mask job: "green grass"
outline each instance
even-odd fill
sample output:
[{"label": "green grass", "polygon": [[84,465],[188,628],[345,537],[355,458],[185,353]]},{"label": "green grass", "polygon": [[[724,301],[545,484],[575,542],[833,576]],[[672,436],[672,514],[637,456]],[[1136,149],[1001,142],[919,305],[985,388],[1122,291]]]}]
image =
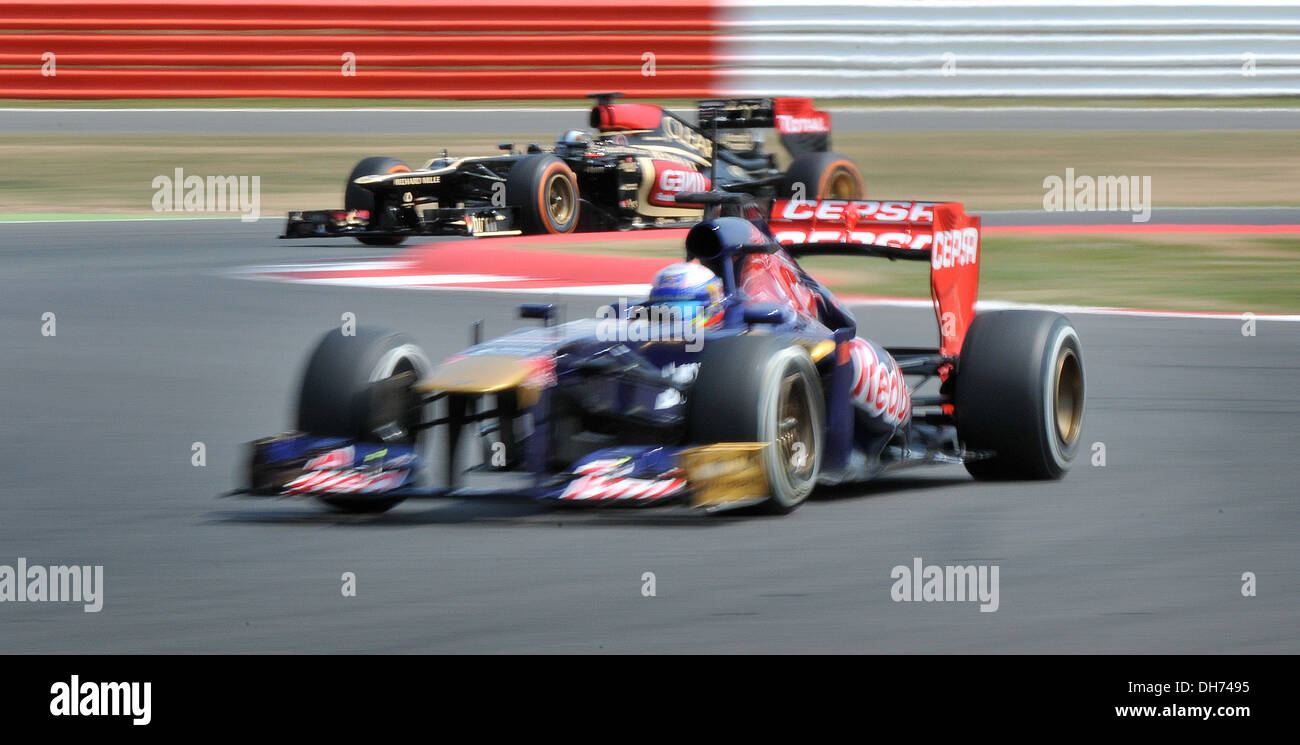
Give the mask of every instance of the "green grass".
[{"label": "green grass", "polygon": [[[970,210],[1042,208],[1043,178],[1074,168],[1078,175],[1151,175],[1153,206],[1300,205],[1300,131],[1055,132],[1024,131],[852,133],[836,135],[835,148],[857,161],[866,178],[869,197],[941,199],[964,202]],[[455,155],[491,155],[499,141],[551,143],[557,133],[524,133],[515,135],[170,135],[129,134],[109,135],[38,134],[0,135],[0,205],[9,213],[104,212],[151,215],[152,179],[181,167],[188,174],[261,176],[262,214],[338,206],[345,176],[356,161],[368,155],[389,154],[417,166],[446,147]]]},{"label": "green grass", "polygon": [[[1078,174],[1152,176],[1154,206],[1300,205],[1300,133],[1293,131],[1209,132],[1009,132],[976,131],[928,133],[855,133],[836,136],[836,147],[856,160],[866,176],[869,196],[962,200],[969,210],[1041,209],[1044,177],[1075,168]],[[261,176],[262,214],[270,226],[287,209],[341,207],[343,179],[355,161],[367,155],[390,154],[417,166],[446,146],[456,155],[490,154],[501,140],[549,142],[556,133],[508,136],[140,135],[0,135],[0,203],[11,220],[74,214],[84,220],[110,215],[153,217],[151,180],[180,166],[188,174]],[[1171,236],[986,236],[982,264],[982,297],[1020,301],[1240,312],[1298,312],[1296,287],[1300,287],[1300,241],[1284,236]],[[923,297],[928,294],[926,272],[913,265],[826,259],[809,263],[840,291]],[[680,246],[657,239],[626,238],[611,246],[576,244],[572,250],[679,255]]]},{"label": "green grass", "polygon": [[1078,175],[1151,176],[1153,206],[1290,206],[1300,204],[1300,179],[1294,177],[1300,167],[1300,132],[1292,131],[979,131],[900,133],[852,133],[835,136],[835,147],[854,158],[866,176],[869,195],[883,198],[912,197],[960,201],[975,209],[1042,209],[1044,178],[1052,174],[1063,178],[1068,167]]},{"label": "green grass", "polygon": [[[1237,313],[1300,312],[1296,288],[1300,286],[1300,240],[1288,236],[1170,234],[1133,236],[1097,235],[1083,237],[986,235],[982,241],[980,292],[981,298],[1052,304],[1091,305]],[[927,269],[898,262],[869,262],[821,258],[804,262],[809,270],[840,292],[926,298],[929,294]]]}]

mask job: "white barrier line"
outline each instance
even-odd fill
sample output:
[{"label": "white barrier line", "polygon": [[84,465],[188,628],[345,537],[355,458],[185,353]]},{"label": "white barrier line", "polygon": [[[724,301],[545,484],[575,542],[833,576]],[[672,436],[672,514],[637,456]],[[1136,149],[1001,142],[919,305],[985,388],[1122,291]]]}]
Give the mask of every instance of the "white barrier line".
[{"label": "white barrier line", "polygon": [[[1035,78],[1054,77],[1077,78],[1155,77],[1162,78],[1222,78],[1235,81],[1242,79],[1240,68],[1228,66],[1181,69],[1152,67],[1148,68],[1099,68],[1077,67],[1029,68],[1001,68],[968,66],[963,68],[959,77],[966,79],[978,77],[1030,77]],[[863,79],[921,77],[940,79],[945,77],[938,67],[927,67],[903,69],[811,68],[750,68],[738,67],[725,70],[727,77],[733,80],[738,79],[770,78],[791,75],[808,77],[856,80]],[[1289,78],[1300,75],[1300,66],[1258,68],[1253,78]],[[1059,95],[1066,95],[1070,91],[1062,91]]]},{"label": "white barrier line", "polygon": [[[991,6],[1008,6],[1028,8],[1091,8],[1101,6],[1117,6],[1132,9],[1148,7],[1201,8],[1217,9],[1225,6],[1224,0],[1064,0],[1056,3],[1045,0],[999,0],[995,4],[985,0],[908,0],[906,7],[910,9],[945,9],[958,8],[987,9]],[[719,0],[719,7],[729,11],[737,9],[804,8],[804,4],[787,0]],[[899,0],[822,0],[816,5],[821,8],[878,8],[897,9],[900,5]],[[1295,0],[1248,0],[1241,5],[1257,7],[1292,7]]]}]

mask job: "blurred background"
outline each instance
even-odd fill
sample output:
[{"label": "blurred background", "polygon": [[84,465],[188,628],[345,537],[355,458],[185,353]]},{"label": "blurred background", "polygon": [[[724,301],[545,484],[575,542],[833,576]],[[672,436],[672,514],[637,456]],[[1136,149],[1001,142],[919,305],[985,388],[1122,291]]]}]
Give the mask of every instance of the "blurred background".
[{"label": "blurred background", "polygon": [[[586,93],[614,90],[692,112],[695,98],[722,96],[811,96],[834,114],[834,148],[854,158],[866,176],[869,197],[955,199],[974,211],[1043,212],[1044,179],[1066,176],[1150,178],[1156,224],[1298,223],[1293,211],[1179,213],[1184,208],[1294,208],[1300,198],[1300,6],[1290,2],[945,0],[798,3],[671,0],[618,2],[505,0],[469,5],[410,0],[375,5],[335,0],[177,2],[162,5],[134,0],[0,2],[0,97],[10,104],[0,120],[0,219],[153,214],[151,180],[180,166],[199,174],[259,175],[264,221],[290,209],[332,206],[351,163],[377,153],[420,164],[444,148],[460,155],[491,154],[500,141],[552,143],[559,132],[585,124]],[[989,235],[988,247],[1016,260],[986,265],[985,286],[1010,299],[1215,310],[1288,310],[1296,275],[1293,234],[1235,229],[1210,240],[1187,228],[1158,234],[1053,235],[1056,254],[1045,256],[1040,236]],[[841,280],[839,288],[924,296],[925,287],[887,272]],[[1060,268],[1087,265],[1093,278],[1085,287],[1059,281]],[[1108,219],[1072,214],[1067,222]]]},{"label": "blurred background", "polygon": [[[1284,97],[1300,93],[1300,6],[1280,0],[1237,2],[1147,0],[1091,0],[1057,3],[1034,0],[829,0],[811,5],[783,0],[632,0],[623,2],[504,0],[462,5],[412,0],[371,5],[337,0],[261,2],[222,0],[160,4],[125,0],[78,1],[0,3],[0,63],[9,66],[0,96],[28,98],[281,97],[456,99],[563,99],[609,89],[640,97],[703,97],[723,95],[800,95],[855,99],[1030,97]],[[57,59],[57,75],[32,63]],[[350,61],[353,75],[339,70]]]},{"label": "blurred background", "polygon": [[[1300,5],[1267,0],[975,1],[421,0],[0,1],[0,563],[103,564],[106,587],[102,613],[51,603],[0,604],[0,652],[528,651],[1300,652],[1295,440],[1300,384]],[[492,155],[500,142],[548,144],[587,121],[588,93],[606,91],[667,105],[693,120],[697,97],[809,96],[832,115],[833,147],[858,163],[870,199],[957,200],[983,219],[980,296],[991,308],[1010,301],[1066,307],[1084,342],[1089,398],[1080,460],[1062,483],[975,483],[956,465],[830,490],[785,519],[769,520],[626,511],[559,514],[525,506],[407,503],[380,517],[337,516],[309,503],[215,500],[239,481],[245,441],[289,427],[305,353],[343,315],[408,332],[436,359],[459,351],[477,319],[489,338],[520,326],[513,305],[537,296],[260,280],[328,267],[391,274],[439,250],[438,240],[385,250],[348,241],[278,241],[285,210],[341,207],[345,177],[360,158],[387,154],[417,165],[440,153]],[[928,344],[935,333],[927,276],[913,266],[828,259],[810,270],[857,304],[861,334],[884,344]],[[890,568],[912,562],[1000,564],[1003,602],[995,614],[962,604],[890,603]],[[177,174],[258,178],[260,219],[245,223],[233,212],[157,212],[155,181]],[[1127,211],[1048,210],[1049,183],[1071,176],[1149,180],[1146,223]],[[681,241],[647,231],[563,244],[511,244],[521,250],[679,257]],[[560,297],[574,319],[606,299]],[[358,597],[340,596],[340,573],[356,573]],[[658,574],[658,597],[640,595],[645,571]],[[1259,596],[1242,595],[1243,572],[1259,576]]]}]

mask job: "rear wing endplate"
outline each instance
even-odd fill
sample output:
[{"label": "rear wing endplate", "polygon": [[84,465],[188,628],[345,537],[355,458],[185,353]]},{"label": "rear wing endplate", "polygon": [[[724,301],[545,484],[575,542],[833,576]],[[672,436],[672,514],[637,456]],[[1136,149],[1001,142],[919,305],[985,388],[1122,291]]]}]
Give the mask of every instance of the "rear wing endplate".
[{"label": "rear wing endplate", "polygon": [[959,355],[966,331],[973,320],[978,290],[980,239],[980,217],[966,214],[963,205],[953,202],[817,200],[778,200],[773,203],[768,223],[776,238],[795,258],[816,255],[851,255],[930,261],[931,292],[940,332],[940,352],[947,356]]}]

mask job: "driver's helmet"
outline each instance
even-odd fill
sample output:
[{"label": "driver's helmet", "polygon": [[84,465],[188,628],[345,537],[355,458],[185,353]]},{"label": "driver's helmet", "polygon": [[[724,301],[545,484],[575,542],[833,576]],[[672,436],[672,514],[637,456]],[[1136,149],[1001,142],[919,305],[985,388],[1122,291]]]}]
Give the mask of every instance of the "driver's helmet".
[{"label": "driver's helmet", "polygon": [[567,152],[582,152],[589,148],[592,142],[592,138],[588,132],[578,129],[574,129],[566,132],[561,136],[558,142],[559,147]]},{"label": "driver's helmet", "polygon": [[701,264],[690,262],[679,262],[664,268],[655,275],[647,303],[651,307],[666,307],[677,311],[684,321],[688,321],[701,328],[713,326],[721,322],[724,312],[724,289],[722,281],[709,269]]}]

